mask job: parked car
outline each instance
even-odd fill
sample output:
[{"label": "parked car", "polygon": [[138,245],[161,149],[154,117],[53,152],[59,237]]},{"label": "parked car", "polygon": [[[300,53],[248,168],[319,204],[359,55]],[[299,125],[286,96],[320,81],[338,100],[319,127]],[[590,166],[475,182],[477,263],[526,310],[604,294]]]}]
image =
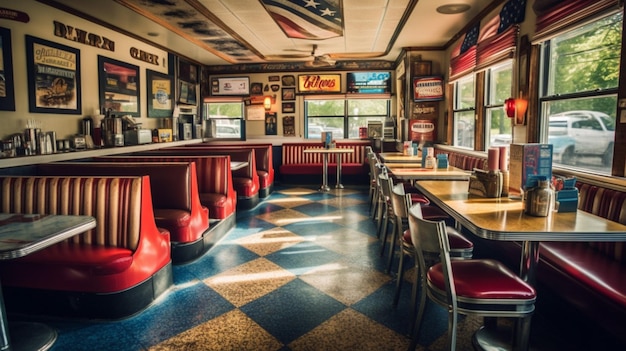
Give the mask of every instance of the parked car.
[{"label": "parked car", "polygon": [[613,149],[615,134],[614,128],[615,124],[614,120],[606,114],[601,112],[581,110],[576,110],[556,114],[549,117],[548,142],[553,145],[553,162],[571,165],[575,164],[577,156],[594,156],[601,157],[603,165],[610,165],[612,161]]},{"label": "parked car", "polygon": [[216,137],[221,138],[239,138],[241,137],[239,128],[233,127],[235,126],[221,125],[217,125],[216,128]]}]

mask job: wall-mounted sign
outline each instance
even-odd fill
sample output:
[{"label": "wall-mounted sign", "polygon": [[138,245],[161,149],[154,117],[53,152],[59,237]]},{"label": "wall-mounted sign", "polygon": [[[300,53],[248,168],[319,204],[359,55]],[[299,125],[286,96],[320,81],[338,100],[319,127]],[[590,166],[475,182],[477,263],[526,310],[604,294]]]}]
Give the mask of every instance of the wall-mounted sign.
[{"label": "wall-mounted sign", "polygon": [[413,77],[413,87],[414,101],[436,101],[443,100],[444,96],[443,89],[443,77],[439,76],[425,76],[421,77]]},{"label": "wall-mounted sign", "polygon": [[391,93],[391,76],[390,72],[349,72],[346,77],[347,79],[347,93],[366,93],[372,94],[387,93]]},{"label": "wall-mounted sign", "polygon": [[249,77],[231,77],[227,78],[215,78],[211,80],[211,95],[246,95],[250,95],[250,84]]},{"label": "wall-mounted sign", "polygon": [[55,36],[64,38],[68,40],[95,47],[110,51],[115,51],[115,42],[105,37],[76,28],[57,21],[53,21],[54,27],[54,34]]},{"label": "wall-mounted sign", "polygon": [[28,14],[21,11],[5,8],[0,8],[0,19],[5,19],[27,23],[31,20]]},{"label": "wall-mounted sign", "polygon": [[425,102],[419,103],[419,102],[414,104],[412,113],[410,118],[417,119],[423,119],[427,118],[432,119],[438,119],[438,110],[439,102]]},{"label": "wall-mounted sign", "polygon": [[337,93],[341,92],[341,75],[337,74],[324,75],[320,74],[321,75],[298,75],[298,86],[299,92],[310,93]]},{"label": "wall-mounted sign", "polygon": [[425,119],[413,119],[409,121],[410,140],[415,141],[434,141],[436,137],[436,127],[435,120]]},{"label": "wall-mounted sign", "polygon": [[130,51],[130,56],[138,60],[139,60],[156,65],[160,65],[158,61],[159,59],[158,55],[149,53],[147,52],[131,46]]}]

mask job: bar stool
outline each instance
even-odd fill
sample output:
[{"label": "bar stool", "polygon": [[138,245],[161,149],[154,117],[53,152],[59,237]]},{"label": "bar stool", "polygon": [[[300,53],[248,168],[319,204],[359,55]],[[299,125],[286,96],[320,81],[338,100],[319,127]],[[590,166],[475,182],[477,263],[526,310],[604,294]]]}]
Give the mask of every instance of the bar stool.
[{"label": "bar stool", "polygon": [[[422,218],[419,206],[412,206],[409,212],[409,223],[411,238],[415,244],[421,285],[427,293],[422,295],[409,350],[414,350],[417,344],[417,339],[425,308],[425,295],[448,310],[448,350],[456,350],[456,342],[458,314],[477,314],[486,317],[506,317],[519,319],[513,334],[512,344],[519,350],[528,350],[531,317],[535,308],[536,293],[535,289],[498,261],[489,259],[451,260],[450,253],[451,249],[446,226],[444,221],[430,221]],[[426,254],[438,251],[441,261],[426,270]],[[473,346],[480,346],[475,341]]]}]

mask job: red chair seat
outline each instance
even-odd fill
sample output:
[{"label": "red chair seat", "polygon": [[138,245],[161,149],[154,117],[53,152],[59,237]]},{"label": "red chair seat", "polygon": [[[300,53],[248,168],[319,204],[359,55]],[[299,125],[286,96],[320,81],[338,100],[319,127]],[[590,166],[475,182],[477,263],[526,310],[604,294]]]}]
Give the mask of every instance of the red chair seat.
[{"label": "red chair seat", "polygon": [[422,216],[425,219],[433,221],[444,220],[448,219],[450,217],[449,216],[446,212],[435,206],[421,206]]},{"label": "red chair seat", "polygon": [[[455,287],[458,298],[461,297],[475,299],[514,299],[525,300],[534,299],[536,295],[535,289],[516,275],[500,262],[493,260],[484,259],[482,260],[469,260],[451,261]],[[445,280],[442,265],[439,263],[429,269],[427,275],[428,279],[432,286],[442,291],[446,291],[445,284]],[[490,301],[484,301],[485,304]]]},{"label": "red chair seat", "polygon": [[429,205],[430,203],[429,199],[423,195],[418,193],[406,193],[410,195],[411,201],[414,204],[421,203],[419,204]]}]

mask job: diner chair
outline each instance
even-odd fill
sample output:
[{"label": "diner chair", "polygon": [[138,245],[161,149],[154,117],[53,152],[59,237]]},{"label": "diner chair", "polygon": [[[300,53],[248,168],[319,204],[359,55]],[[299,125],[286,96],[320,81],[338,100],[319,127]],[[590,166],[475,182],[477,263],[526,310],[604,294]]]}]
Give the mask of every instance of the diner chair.
[{"label": "diner chair", "polygon": [[[426,305],[426,295],[434,302],[445,307],[448,311],[448,350],[456,350],[458,314],[474,314],[486,317],[499,317],[518,318],[511,342],[516,350],[528,350],[531,317],[535,308],[536,290],[497,260],[485,259],[451,260],[451,249],[445,221],[430,221],[422,218],[420,206],[411,206],[409,213],[409,224],[411,237],[416,249],[417,267],[421,285],[426,292],[421,294],[419,308],[412,334],[412,340],[408,350],[414,350],[417,344],[420,327]],[[439,251],[440,262],[426,269],[427,254]],[[476,341],[476,332],[474,338],[474,347],[480,346]]]},{"label": "diner chair", "polygon": [[[392,197],[394,205],[394,209],[398,209],[395,214],[400,217],[398,220],[403,222],[403,231],[399,233],[400,250],[400,254],[397,274],[396,289],[393,302],[393,307],[397,306],[403,281],[404,269],[404,261],[407,256],[416,261],[415,248],[413,244],[408,226],[409,209],[412,205],[409,194],[405,193],[402,185],[396,185],[392,190]],[[448,226],[447,233],[451,248],[450,253],[452,259],[471,259],[473,255],[473,242],[469,240],[455,229]],[[419,212],[423,218],[433,221],[449,219],[449,216],[442,210],[433,206],[421,206]],[[415,310],[415,303],[417,296],[418,278],[413,283],[411,298],[411,318],[412,322],[409,331],[413,326]],[[428,253],[430,259],[429,264],[437,260],[438,252]]]},{"label": "diner chair", "polygon": [[[404,218],[405,227],[407,227],[406,216],[397,216],[392,197],[394,184],[392,179],[388,175],[386,168],[383,168],[382,172],[379,176],[379,180],[383,195],[384,201],[383,200],[384,216],[382,219],[382,226],[379,233],[379,238],[382,234],[382,243],[380,256],[383,256],[388,238],[388,223],[391,223],[391,238],[389,241],[389,252],[386,273],[391,272],[391,267],[395,250],[395,244],[399,235],[398,232],[402,233],[403,229],[403,225],[402,218]],[[418,203],[425,206],[430,204],[430,202],[424,195],[417,193],[411,193],[409,196],[412,203]],[[438,210],[444,215],[446,213],[440,210]],[[434,211],[432,211],[434,216]]]},{"label": "diner chair", "polygon": [[379,202],[379,198],[377,180],[377,176],[379,173],[379,161],[375,153],[371,149],[371,147],[367,147],[369,148],[367,155],[370,172],[369,197],[370,207],[370,217],[375,218],[376,214],[377,206]]}]

